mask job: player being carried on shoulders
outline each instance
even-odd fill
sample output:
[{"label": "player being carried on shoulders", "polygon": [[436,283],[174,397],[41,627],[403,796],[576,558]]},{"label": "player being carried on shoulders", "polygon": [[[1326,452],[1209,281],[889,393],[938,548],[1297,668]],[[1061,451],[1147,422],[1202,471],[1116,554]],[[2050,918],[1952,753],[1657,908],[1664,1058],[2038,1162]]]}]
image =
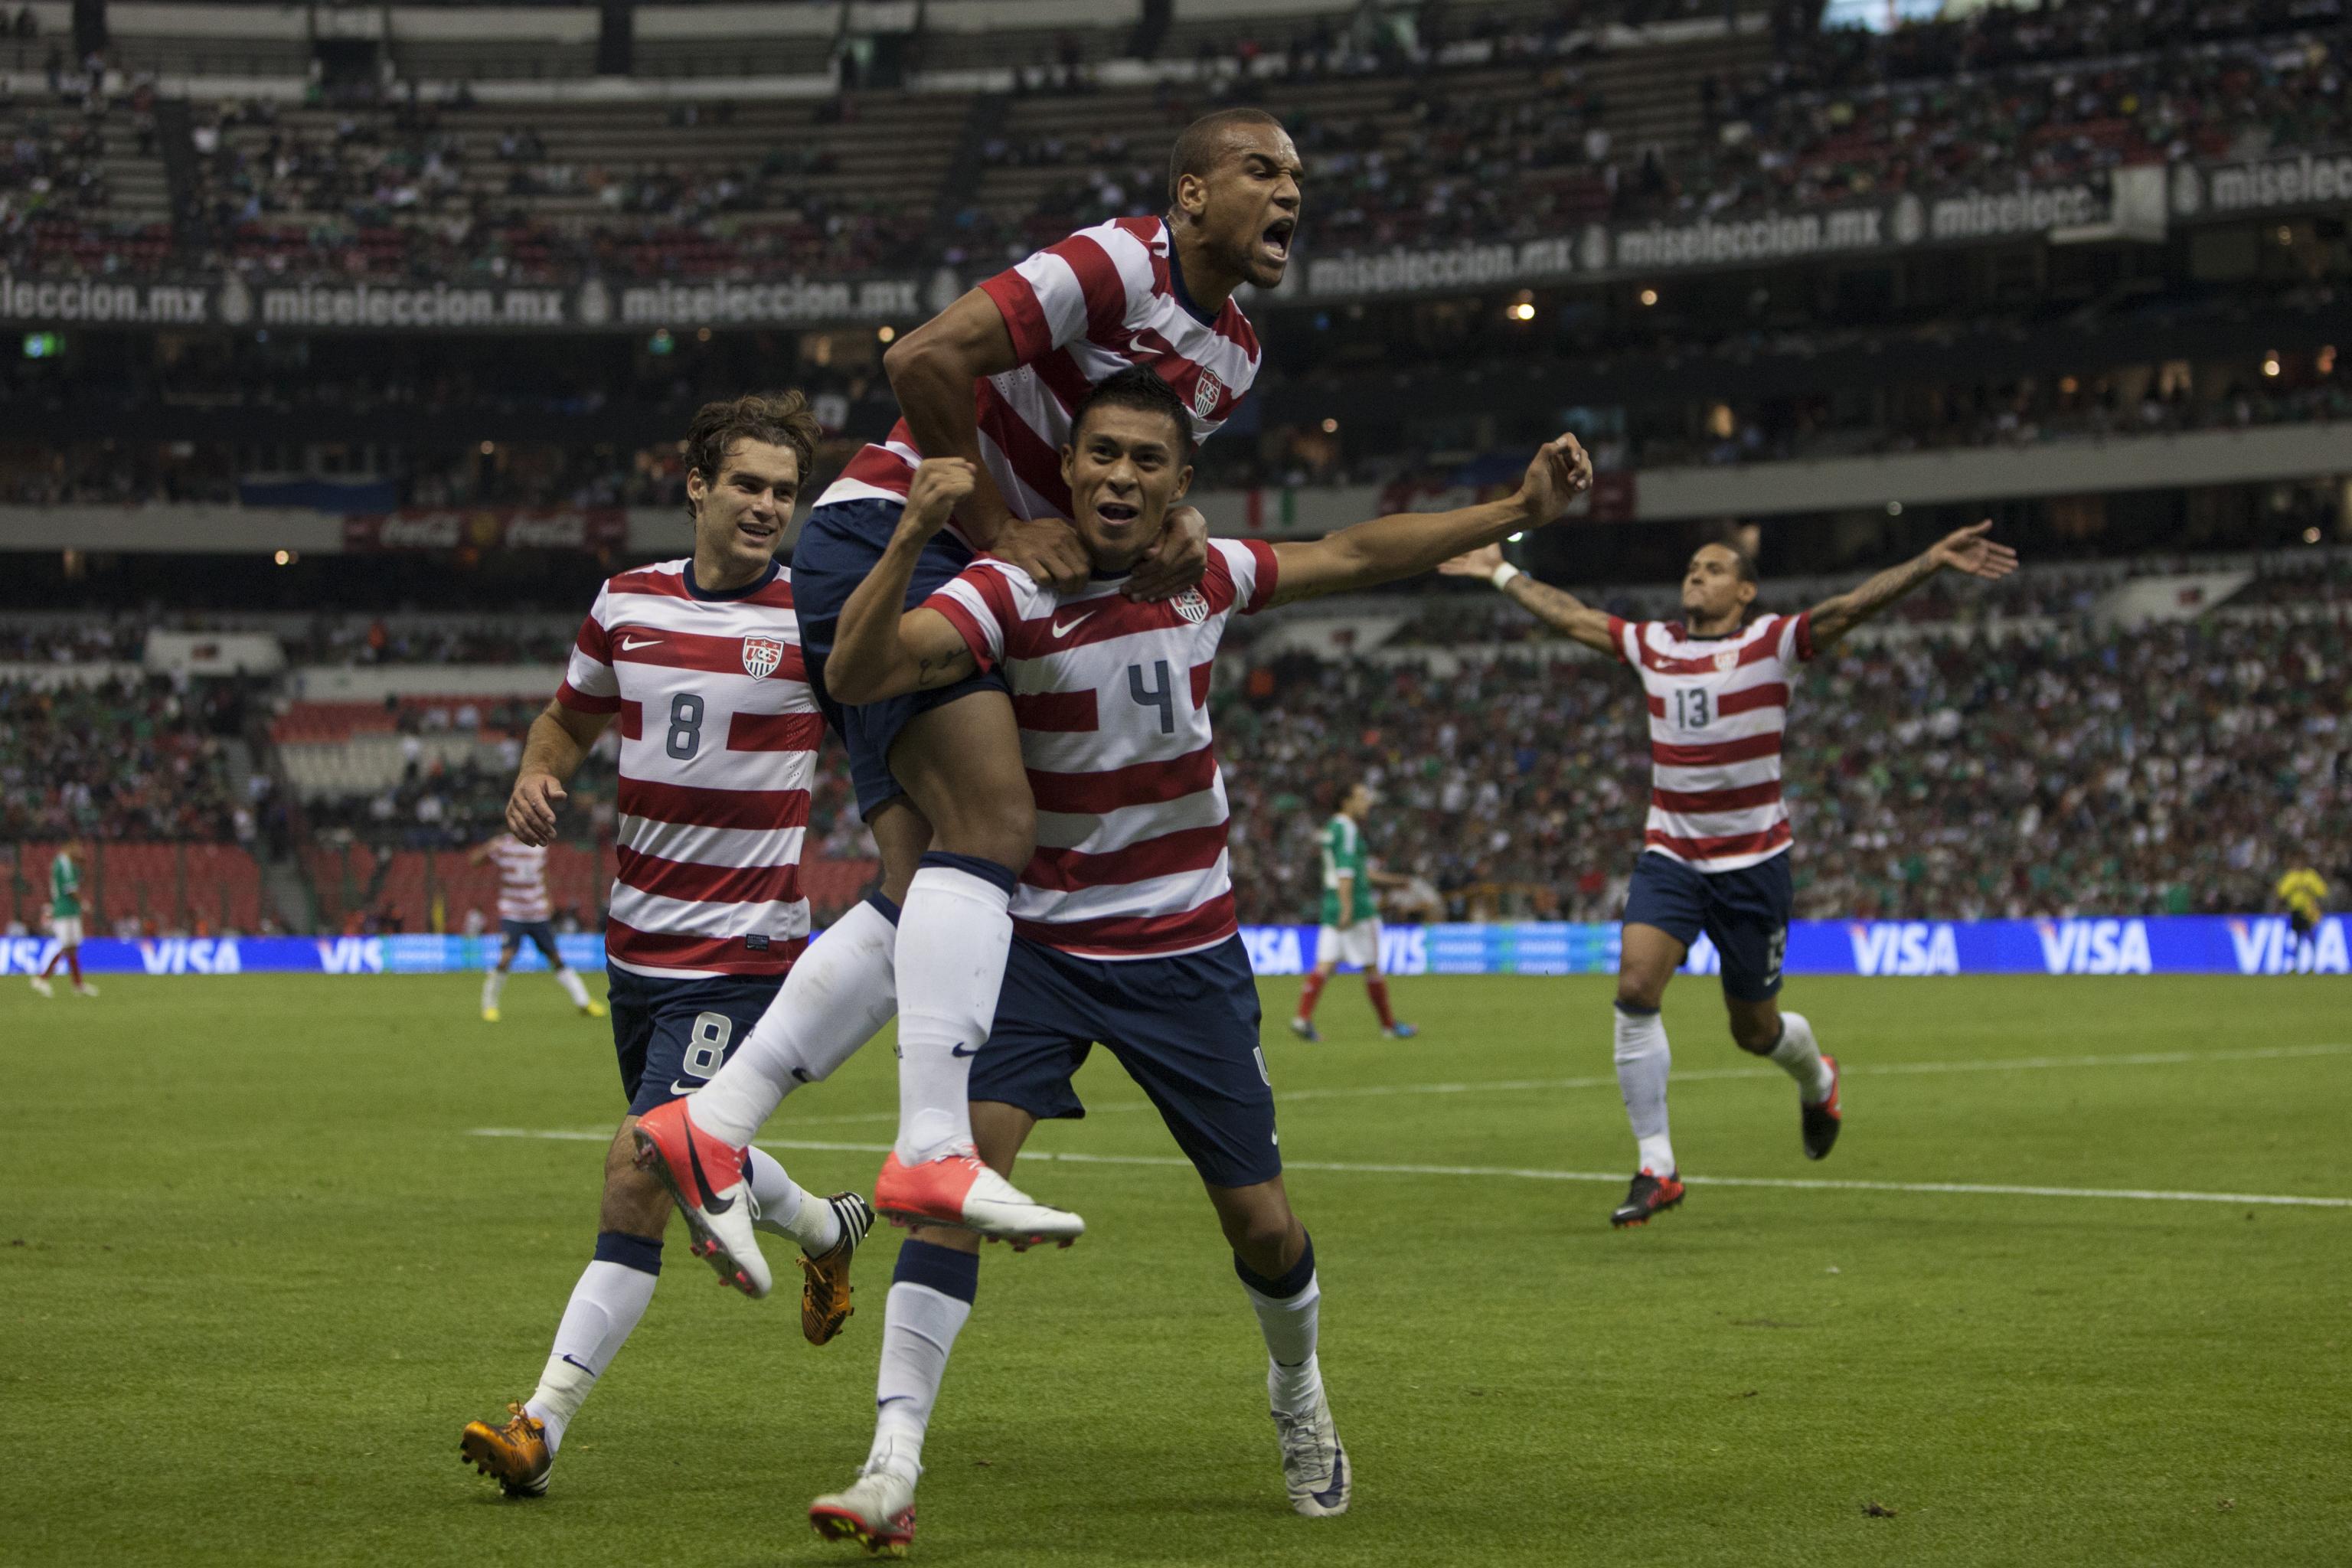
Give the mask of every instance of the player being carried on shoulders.
[{"label": "player being carried on shoulders", "polygon": [[471,864],[495,863],[499,874],[498,905],[501,931],[500,951],[495,965],[485,976],[480,1010],[484,1022],[499,1022],[499,1005],[505,984],[523,941],[528,939],[544,956],[558,984],[582,1015],[594,1019],[607,1016],[606,1005],[590,997],[579,975],[563,962],[551,924],[552,909],[546,883],[547,844],[528,844],[510,832],[499,834],[468,853]]},{"label": "player being carried on shoulders", "polygon": [[1367,992],[1386,1038],[1411,1039],[1420,1033],[1414,1026],[1395,1021],[1381,958],[1381,928],[1375,888],[1407,888],[1412,879],[1372,868],[1360,831],[1374,802],[1370,784],[1360,781],[1349,787],[1338,811],[1318,835],[1323,894],[1317,963],[1304,980],[1298,1008],[1289,1026],[1294,1034],[1310,1042],[1322,1039],[1311,1020],[1321,994],[1341,962],[1355,963],[1362,972]]},{"label": "player being carried on shoulders", "polygon": [[[1107,1047],[1149,1095],[1202,1179],[1267,1344],[1269,1393],[1289,1500],[1307,1516],[1344,1511],[1352,1482],[1316,1361],[1318,1289],[1312,1243],[1286,1200],[1255,980],[1238,932],[1227,851],[1227,805],[1206,704],[1213,659],[1231,617],[1314,595],[1363,587],[1426,571],[1458,550],[1553,520],[1589,481],[1590,465],[1571,437],[1542,447],[1514,497],[1458,511],[1383,517],[1307,544],[1213,540],[1203,581],[1170,602],[1138,603],[1121,586],[1190,480],[1194,433],[1187,406],[1159,376],[1140,369],[1100,383],[1081,405],[1061,462],[1093,576],[1076,590],[1056,590],[995,559],[975,562],[908,612],[901,609],[929,542],[975,482],[968,463],[927,460],[884,558],[844,609],[833,656],[833,679],[849,700],[885,700],[1000,670],[1009,684],[1039,815],[1039,841],[1011,902],[1016,932],[992,1026],[971,1065],[970,1110],[981,1158],[1008,1173],[1038,1119],[1084,1115],[1071,1079],[1095,1043]],[[910,1544],[922,1443],[950,1353],[975,1298],[979,1238],[970,1228],[922,1227],[901,1248],[886,1310],[876,1439],[856,1483],[811,1505],[820,1532],[896,1553]]]},{"label": "player being carried on shoulders", "polygon": [[1611,1224],[1637,1226],[1685,1196],[1668,1132],[1666,1091],[1671,1058],[1660,1009],[1666,984],[1703,931],[1717,947],[1733,1042],[1780,1065],[1799,1085],[1801,1143],[1809,1159],[1825,1158],[1843,1126],[1837,1059],[1822,1054],[1808,1019],[1778,1005],[1793,890],[1788,861],[1792,831],[1780,787],[1783,732],[1794,668],[1945,569],[1994,580],[2016,569],[2015,552],[1989,539],[1990,521],[1954,531],[1925,552],[1797,616],[1749,614],[1759,588],[1753,559],[1727,543],[1706,544],[1691,556],[1681,587],[1683,622],[1629,622],[1598,610],[1503,562],[1499,545],[1467,553],[1442,567],[1447,574],[1482,576],[1554,628],[1634,667],[1645,689],[1654,779],[1643,853],[1638,856],[1624,909],[1613,1038],[1617,1075],[1637,1146],[1638,1170]]},{"label": "player being carried on shoulders", "polygon": [[[1196,121],[1175,142],[1166,217],[1120,219],[1076,233],[978,287],[891,347],[884,364],[904,416],[885,442],[861,449],[811,512],[793,560],[811,681],[848,750],[858,804],[883,860],[882,891],[827,930],[740,1056],[745,1066],[680,1110],[648,1121],[645,1133],[682,1184],[691,1221],[732,1200],[735,1172],[687,1169],[690,1144],[740,1147],[795,1083],[803,1030],[874,1029],[898,1014],[899,1131],[875,1187],[876,1206],[898,1223],[950,1223],[1002,1237],[1070,1239],[1084,1231],[1079,1215],[1033,1200],[975,1157],[965,1092],[971,1054],[987,1037],[1014,926],[1009,906],[1039,831],[1012,703],[1001,675],[991,668],[862,704],[837,701],[825,671],[840,614],[893,538],[924,456],[963,459],[976,480],[947,525],[930,531],[906,587],[910,607],[988,551],[1043,584],[1077,590],[1089,577],[1059,462],[1076,408],[1094,384],[1139,365],[1175,390],[1197,442],[1217,431],[1252,385],[1261,357],[1256,337],[1233,297],[1244,283],[1269,289],[1282,281],[1300,205],[1298,153],[1275,117],[1258,109],[1226,109]],[[1205,524],[1188,508],[1181,524],[1148,541],[1123,593],[1145,603],[1192,589],[1206,566]]]},{"label": "player being carried on shoulders", "polygon": [[[688,428],[687,503],[695,531],[692,556],[624,572],[604,584],[578,635],[562,686],[530,730],[506,820],[521,845],[550,843],[569,780],[609,722],[619,717],[617,869],[606,927],[610,1013],[627,1112],[606,1154],[594,1253],[563,1311],[536,1392],[499,1424],[477,1420],[464,1427],[460,1454],[511,1497],[541,1496],[568,1424],[642,1318],[656,1284],[672,1197],[661,1172],[637,1163],[637,1119],[702,1087],[768,1008],[808,938],[810,908],[798,885],[811,781],[824,722],[803,671],[791,577],[774,560],[820,431],[798,392],[704,405]],[[770,1155],[745,1152],[737,1216],[797,1242],[803,1261],[803,1331],[811,1343],[825,1343],[849,1313],[848,1265],[874,1216],[858,1195],[805,1194]],[[861,1044],[870,1032],[812,1038],[803,1072],[821,1079]],[[767,1271],[755,1244],[744,1267]]]}]

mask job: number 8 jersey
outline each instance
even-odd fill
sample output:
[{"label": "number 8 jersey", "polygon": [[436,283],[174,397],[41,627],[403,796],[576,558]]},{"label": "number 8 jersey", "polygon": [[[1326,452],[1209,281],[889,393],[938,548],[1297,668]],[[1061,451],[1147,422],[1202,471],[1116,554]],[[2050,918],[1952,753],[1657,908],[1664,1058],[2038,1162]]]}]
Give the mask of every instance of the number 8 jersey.
[{"label": "number 8 jersey", "polygon": [[1608,625],[1616,656],[1638,670],[1646,692],[1654,775],[1643,847],[1709,873],[1751,867],[1788,849],[1792,834],[1780,784],[1783,736],[1793,667],[1812,655],[1809,616],[1766,615],[1725,637],[1692,637],[1679,622],[1629,622],[1612,616]]},{"label": "number 8 jersey", "polygon": [[576,711],[619,716],[617,876],[611,889],[607,958],[620,969],[654,976],[781,975],[805,945],[811,917],[797,878],[823,718],[806,681],[789,574],[772,563],[765,576],[742,589],[716,593],[697,588],[688,559],[624,572],[604,584],[579,633],[556,701]]}]

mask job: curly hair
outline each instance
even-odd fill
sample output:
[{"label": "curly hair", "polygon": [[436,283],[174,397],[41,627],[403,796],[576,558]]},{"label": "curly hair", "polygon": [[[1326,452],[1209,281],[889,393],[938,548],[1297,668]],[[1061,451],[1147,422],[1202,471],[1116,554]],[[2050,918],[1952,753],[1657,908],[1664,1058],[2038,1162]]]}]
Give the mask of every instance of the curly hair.
[{"label": "curly hair", "polygon": [[688,469],[700,474],[706,486],[715,484],[727,455],[737,441],[748,439],[789,447],[796,454],[798,477],[803,486],[808,484],[821,427],[800,391],[756,394],[703,404],[691,421],[685,441]]}]

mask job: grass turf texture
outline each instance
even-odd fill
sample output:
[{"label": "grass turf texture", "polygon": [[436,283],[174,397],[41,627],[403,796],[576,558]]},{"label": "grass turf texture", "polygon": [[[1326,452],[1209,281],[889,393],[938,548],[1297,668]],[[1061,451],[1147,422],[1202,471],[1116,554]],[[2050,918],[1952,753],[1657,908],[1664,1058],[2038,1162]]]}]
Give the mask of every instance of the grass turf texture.
[{"label": "grass turf texture", "polygon": [[[1318,1243],[1327,1376],[1360,1479],[1350,1516],[1311,1522],[1286,1511],[1255,1328],[1191,1173],[1172,1166],[1035,1163],[1029,1184],[1085,1212],[1093,1232],[1069,1253],[987,1251],[977,1314],[958,1347],[929,1448],[917,1559],[961,1565],[1077,1563],[2341,1562],[2352,1535],[2352,1211],[2021,1196],[1707,1187],[1644,1231],[1610,1232],[1613,1184],[1295,1169],[1292,1194]],[[12,1169],[0,1201],[2,1561],[30,1563],[817,1563],[858,1557],[808,1532],[804,1501],[847,1480],[864,1452],[893,1232],[860,1260],[858,1313],[831,1348],[804,1346],[788,1300],[756,1305],[720,1289],[679,1245],[646,1320],[572,1427],[547,1500],[509,1504],[457,1461],[459,1426],[529,1392],[593,1235],[601,1142],[479,1138],[478,1126],[608,1131],[619,1110],[605,1026],[576,1018],[541,976],[517,978],[499,1027],[476,1022],[476,978],[110,978],[97,1002],[0,990],[0,1023],[17,1091]],[[2352,1044],[2344,981],[2280,980],[1802,980],[1790,993],[1849,1068],[1846,1139],[1823,1166],[1801,1159],[1791,1085],[1727,1046],[1709,987],[1683,981],[1666,1016],[1684,1068],[1757,1073],[1680,1082],[1672,1101],[1685,1173],[2352,1195],[2343,1056],[1876,1077],[1893,1064]],[[1619,1171],[1632,1152],[1610,1076],[1606,981],[1426,979],[1395,986],[1422,1040],[1381,1043],[1354,980],[1326,997],[1319,1047],[1283,1032],[1296,983],[1268,982],[1266,1051],[1283,1091],[1575,1078],[1592,1087],[1298,1098],[1281,1111],[1291,1160]],[[878,1146],[889,1131],[891,1055],[878,1047],[787,1104],[773,1137]],[[1101,1052],[1080,1079],[1097,1115],[1041,1131],[1037,1150],[1168,1156],[1173,1146]],[[787,1165],[816,1190],[869,1184],[877,1154],[784,1149]]]}]

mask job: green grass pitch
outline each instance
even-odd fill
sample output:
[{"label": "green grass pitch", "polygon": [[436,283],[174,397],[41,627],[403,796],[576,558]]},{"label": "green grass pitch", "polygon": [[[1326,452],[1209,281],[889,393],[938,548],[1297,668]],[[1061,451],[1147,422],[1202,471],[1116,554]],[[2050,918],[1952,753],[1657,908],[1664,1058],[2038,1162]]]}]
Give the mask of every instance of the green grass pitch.
[{"label": "green grass pitch", "polygon": [[[1359,1477],[1350,1516],[1307,1521],[1286,1511],[1254,1326],[1196,1184],[1132,1086],[1099,1056],[1080,1080],[1097,1114],[1040,1131],[1037,1151],[1117,1158],[1024,1164],[1032,1190],[1084,1211],[1093,1231],[1068,1253],[990,1253],[929,1444],[916,1561],[944,1564],[2344,1563],[2352,1550],[2352,1208],[1914,1189],[1939,1184],[2352,1198],[2352,991],[2342,979],[1797,980],[1788,994],[1849,1067],[1845,1141],[1822,1166],[1801,1160],[1791,1086],[1728,1046],[1710,988],[1685,979],[1670,994],[1676,1144],[1694,1184],[1685,1207],[1634,1233],[1605,1226],[1632,1153],[1610,1071],[1606,981],[1424,979],[1395,986],[1421,1040],[1382,1043],[1352,978],[1325,998],[1326,1045],[1304,1047],[1281,1029],[1296,983],[1267,983],[1268,1036],[1293,1193],[1321,1259],[1325,1372]],[[474,978],[115,978],[95,1002],[0,989],[14,1132],[0,1202],[0,1562],[33,1563],[803,1563],[857,1560],[808,1531],[805,1500],[845,1482],[864,1454],[892,1233],[860,1259],[858,1313],[832,1347],[804,1346],[790,1302],[747,1303],[676,1247],[649,1316],[572,1427],[546,1500],[507,1504],[457,1459],[459,1426],[529,1392],[593,1233],[600,1141],[487,1136],[478,1128],[605,1134],[620,1110],[605,1026],[573,1017],[543,976],[517,977],[499,1027],[476,1021]],[[891,1056],[878,1047],[789,1103],[769,1132],[797,1176],[820,1190],[869,1183],[891,1123]],[[1893,1184],[1885,1188],[1704,1184],[1707,1176]]]}]

